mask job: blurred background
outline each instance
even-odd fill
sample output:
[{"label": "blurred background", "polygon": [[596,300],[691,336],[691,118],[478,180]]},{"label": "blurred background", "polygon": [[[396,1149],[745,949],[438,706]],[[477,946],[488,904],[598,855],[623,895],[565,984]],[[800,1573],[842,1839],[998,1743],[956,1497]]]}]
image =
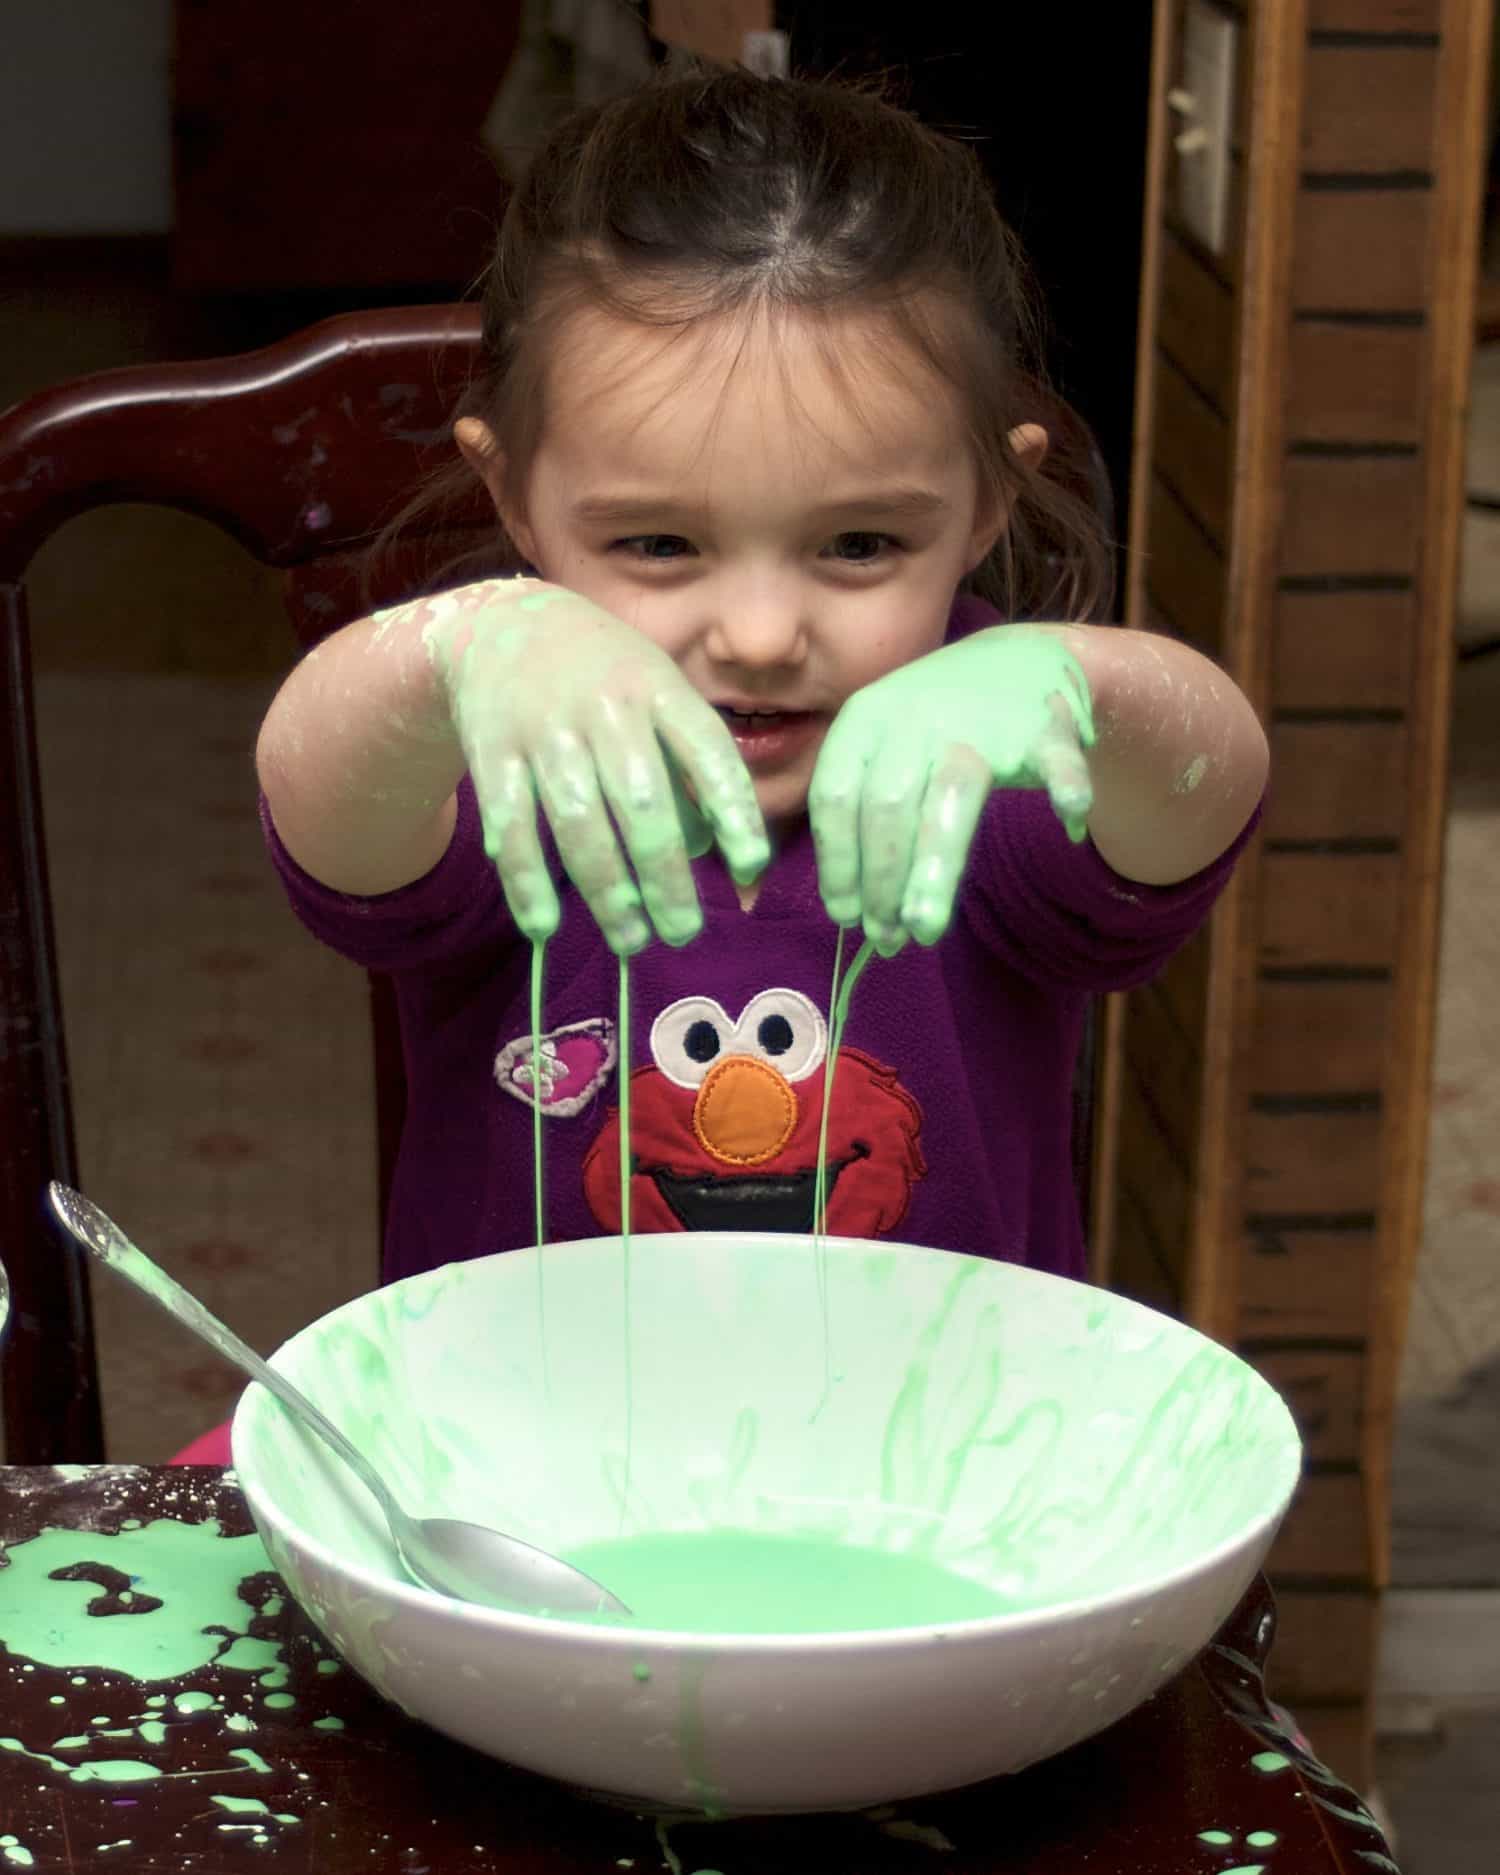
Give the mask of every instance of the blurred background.
[{"label": "blurred background", "polygon": [[[45,807],[84,1187],[254,1343],[266,1349],[377,1277],[376,1189],[366,989],[361,975],[304,936],[268,876],[255,819],[251,748],[261,714],[294,653],[277,579],[208,527],[164,510],[131,507],[77,519],[44,552],[32,582]],[[336,310],[462,298],[483,264],[524,151],[562,109],[640,81],[683,37],[692,6],[439,0],[419,18],[387,1],[9,0],[0,73],[0,408],[54,382],[113,366],[223,354],[270,342]],[[1483,270],[1475,308],[1461,589],[1451,628],[1452,705],[1446,744],[1444,886],[1422,1237],[1404,1309],[1390,1492],[1391,1566],[1378,1658],[1356,1690],[1382,1735],[1377,1764],[1357,1760],[1394,1816],[1407,1875],[1465,1875],[1491,1865],[1500,1819],[1493,1769],[1500,1738],[1500,1049],[1500,254],[1500,197],[1487,133]],[[981,29],[955,7],[867,4],[778,5],[773,22],[804,71],[900,67],[912,109],[974,141],[1047,292],[1055,378],[1098,436],[1124,517],[1144,467],[1134,448],[1154,14],[1150,4],[1001,6]],[[228,1413],[234,1377],[115,1286],[96,1288],[110,1457],[157,1461]],[[1422,52],[1459,9],[1413,3],[1327,6],[1328,34]],[[707,8],[709,33],[771,23],[769,8]]]}]

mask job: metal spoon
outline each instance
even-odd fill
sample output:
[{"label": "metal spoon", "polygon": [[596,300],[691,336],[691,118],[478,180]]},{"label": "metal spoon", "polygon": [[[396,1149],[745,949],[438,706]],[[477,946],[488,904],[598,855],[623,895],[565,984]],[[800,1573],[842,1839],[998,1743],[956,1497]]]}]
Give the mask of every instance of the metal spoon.
[{"label": "metal spoon", "polygon": [[297,1387],[273,1369],[189,1293],[142,1253],[104,1212],[73,1189],[54,1180],[47,1190],[52,1209],[67,1231],[89,1254],[119,1273],[246,1374],[266,1387],[287,1409],[320,1435],[371,1492],[386,1517],[401,1562],[416,1582],[459,1600],[493,1606],[559,1613],[630,1612],[626,1606],[585,1573],[524,1541],[471,1522],[443,1517],[413,1518],[405,1512],[368,1461]]}]

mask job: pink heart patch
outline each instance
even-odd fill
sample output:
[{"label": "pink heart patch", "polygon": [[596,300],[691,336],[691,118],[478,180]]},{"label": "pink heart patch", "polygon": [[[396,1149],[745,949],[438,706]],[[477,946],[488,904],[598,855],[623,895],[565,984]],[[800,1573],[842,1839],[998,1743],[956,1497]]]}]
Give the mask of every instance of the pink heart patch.
[{"label": "pink heart patch", "polygon": [[611,1073],[617,1056],[614,1024],[607,1018],[594,1018],[548,1031],[540,1037],[539,1073],[533,1077],[532,1038],[529,1032],[512,1040],[495,1058],[494,1069],[497,1084],[529,1108],[533,1104],[533,1078],[539,1080],[542,1111],[547,1116],[570,1117],[585,1109]]}]

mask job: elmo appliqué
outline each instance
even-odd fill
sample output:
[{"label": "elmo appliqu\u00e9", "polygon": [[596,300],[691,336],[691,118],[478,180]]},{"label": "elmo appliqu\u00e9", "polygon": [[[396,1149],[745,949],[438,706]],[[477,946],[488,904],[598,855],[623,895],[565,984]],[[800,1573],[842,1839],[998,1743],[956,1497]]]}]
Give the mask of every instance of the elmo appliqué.
[{"label": "elmo appliqu\u00e9", "polygon": [[[658,1015],[649,1034],[652,1060],[631,1075],[632,1227],[645,1231],[718,1230],[809,1232],[813,1229],[814,1191],[828,1047],[828,1026],[815,1004],[801,992],[779,987],[761,992],[733,1019],[712,997],[692,996],[676,1000]],[[913,1187],[927,1169],[920,1149],[921,1109],[891,1068],[848,1044],[839,1049],[827,1142],[827,1222],[830,1233],[870,1238],[893,1230],[907,1212]],[[620,1228],[619,1114],[613,1108],[584,1159],[584,1184],[591,1210],[606,1232]]]}]

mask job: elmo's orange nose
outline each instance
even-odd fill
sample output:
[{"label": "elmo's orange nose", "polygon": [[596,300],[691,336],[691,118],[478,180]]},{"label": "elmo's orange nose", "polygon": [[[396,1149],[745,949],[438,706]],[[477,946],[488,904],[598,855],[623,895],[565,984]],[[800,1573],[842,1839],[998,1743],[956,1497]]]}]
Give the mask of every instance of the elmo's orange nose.
[{"label": "elmo's orange nose", "polygon": [[775,1068],[755,1056],[729,1056],[715,1065],[700,1086],[693,1109],[693,1130],[700,1144],[713,1156],[726,1163],[745,1166],[759,1165],[774,1157],[788,1142],[797,1121],[797,1100],[791,1086]]}]

